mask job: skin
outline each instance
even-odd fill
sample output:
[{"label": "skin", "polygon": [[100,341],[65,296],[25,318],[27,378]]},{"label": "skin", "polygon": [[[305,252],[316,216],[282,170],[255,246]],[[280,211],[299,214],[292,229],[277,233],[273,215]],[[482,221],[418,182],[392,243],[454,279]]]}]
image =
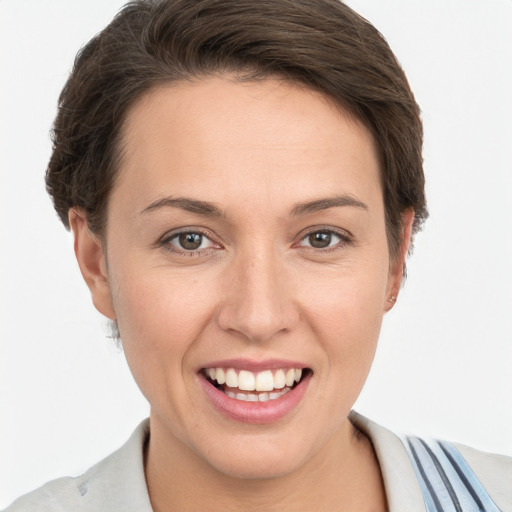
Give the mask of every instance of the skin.
[{"label": "skin", "polygon": [[[382,319],[398,294],[414,212],[403,213],[404,240],[397,260],[389,260],[378,160],[372,137],[366,128],[316,92],[276,80],[240,84],[227,75],[155,89],[137,102],[130,111],[124,128],[124,158],[108,207],[107,230],[102,240],[89,232],[83,212],[70,210],[77,258],[97,309],[111,319],[117,319],[128,363],[138,384],[151,406],[151,433],[146,462],[146,476],[153,508],[157,510],[385,510],[386,502],[380,471],[370,442],[356,435],[347,417],[367,377],[374,355]],[[301,361],[314,372],[304,397],[289,415],[271,424],[253,425],[227,418],[212,405],[199,384],[198,369],[217,359],[244,358],[259,362],[274,358]],[[168,199],[185,198],[213,203],[221,216],[188,211],[178,204],[163,205]],[[331,197],[347,197],[362,203],[297,212],[297,205]],[[184,230],[207,234],[199,251],[185,251],[172,236]],[[329,248],[312,248],[309,233],[333,231]]]}]

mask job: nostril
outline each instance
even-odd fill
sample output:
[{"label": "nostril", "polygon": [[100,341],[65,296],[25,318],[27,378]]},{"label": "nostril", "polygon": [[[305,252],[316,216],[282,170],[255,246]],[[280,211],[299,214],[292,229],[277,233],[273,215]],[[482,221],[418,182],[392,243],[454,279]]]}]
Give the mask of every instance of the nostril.
[{"label": "nostril", "polygon": [[260,343],[271,341],[285,333],[289,333],[293,331],[299,322],[300,316],[295,304],[285,292],[286,287],[279,284],[277,275],[271,278],[265,277],[266,272],[262,270],[249,279],[231,280],[233,288],[219,308],[216,315],[216,323],[220,329],[233,335],[242,337],[245,341]]}]

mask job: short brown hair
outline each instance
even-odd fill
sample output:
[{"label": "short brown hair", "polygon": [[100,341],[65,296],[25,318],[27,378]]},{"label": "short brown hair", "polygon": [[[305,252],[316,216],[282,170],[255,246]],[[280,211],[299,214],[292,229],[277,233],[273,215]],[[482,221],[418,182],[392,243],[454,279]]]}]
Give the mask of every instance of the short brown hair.
[{"label": "short brown hair", "polygon": [[80,207],[86,212],[90,229],[97,234],[103,234],[106,221],[106,207],[119,165],[122,128],[128,108],[147,91],[160,84],[194,79],[221,73],[235,73],[240,81],[276,77],[304,85],[327,95],[364,124],[373,134],[380,156],[388,242],[391,256],[395,256],[401,241],[401,213],[408,209],[416,211],[413,232],[417,232],[427,217],[422,160],[422,126],[419,109],[403,71],[382,35],[368,22],[339,0],[136,0],[127,4],[107,27],[90,41],[77,55],[72,72],[59,98],[59,108],[53,130],[54,145],[46,176],[47,187],[62,222],[68,227],[68,212],[71,207]]}]

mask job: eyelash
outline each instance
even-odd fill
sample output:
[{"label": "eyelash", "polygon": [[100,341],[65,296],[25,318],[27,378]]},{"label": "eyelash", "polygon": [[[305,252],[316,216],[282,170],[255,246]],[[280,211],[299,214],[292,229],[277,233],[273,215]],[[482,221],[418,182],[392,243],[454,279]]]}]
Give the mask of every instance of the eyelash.
[{"label": "eyelash", "polygon": [[[175,232],[164,236],[160,241],[158,245],[164,248],[171,253],[186,257],[195,257],[202,256],[213,251],[221,248],[220,244],[215,243],[212,239],[213,237],[209,231],[203,229],[191,227],[186,229]],[[173,247],[171,243],[174,240],[178,239],[182,235],[198,235],[202,237],[201,246],[205,239],[208,240],[213,246],[198,250],[189,250],[182,248]]]},{"label": "eyelash", "polygon": [[[334,229],[331,227],[315,226],[303,234],[300,238],[299,242],[298,246],[317,253],[330,253],[353,243],[353,237],[349,232],[342,230]],[[303,241],[313,234],[324,234],[337,237],[339,240],[335,245],[324,248],[317,248],[310,246],[303,246],[299,245]]]},{"label": "eyelash", "polygon": [[[161,239],[158,245],[164,248],[171,253],[186,257],[196,257],[203,256],[211,252],[222,248],[222,246],[212,240],[212,236],[209,231],[202,229],[192,227],[166,235]],[[316,253],[329,253],[353,243],[353,238],[351,234],[345,231],[338,230],[328,227],[316,226],[301,235],[299,242],[295,243],[294,247],[301,247]],[[198,235],[202,237],[201,246],[205,239],[209,240],[212,246],[203,249],[189,250],[182,248],[173,247],[171,241],[178,239],[182,235],[190,235]],[[301,245],[301,243],[313,234],[324,234],[337,237],[339,240],[334,246],[330,246],[323,248],[317,248],[310,246]]]}]

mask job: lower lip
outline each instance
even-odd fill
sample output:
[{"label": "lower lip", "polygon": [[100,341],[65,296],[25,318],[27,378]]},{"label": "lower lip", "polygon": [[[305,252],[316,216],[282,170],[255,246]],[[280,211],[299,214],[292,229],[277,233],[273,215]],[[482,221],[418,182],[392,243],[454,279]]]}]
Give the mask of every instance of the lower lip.
[{"label": "lower lip", "polygon": [[218,411],[229,418],[239,422],[254,424],[266,424],[276,422],[288,415],[298,406],[306,391],[312,375],[309,372],[297,385],[283,396],[273,400],[269,400],[265,402],[251,402],[234,399],[229,397],[223,392],[208,382],[204,375],[198,374],[199,379],[207,396]]}]

